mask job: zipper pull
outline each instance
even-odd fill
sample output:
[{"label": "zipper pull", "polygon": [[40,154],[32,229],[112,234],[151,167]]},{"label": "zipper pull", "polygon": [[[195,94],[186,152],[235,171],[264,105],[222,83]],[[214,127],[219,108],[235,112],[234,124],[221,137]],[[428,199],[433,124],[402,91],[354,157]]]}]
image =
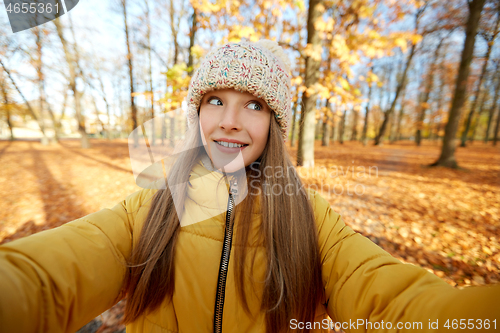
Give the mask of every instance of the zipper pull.
[{"label": "zipper pull", "polygon": [[236,196],[238,194],[238,190],[237,181],[235,178],[234,180],[230,180],[230,193],[234,195],[232,196]]}]

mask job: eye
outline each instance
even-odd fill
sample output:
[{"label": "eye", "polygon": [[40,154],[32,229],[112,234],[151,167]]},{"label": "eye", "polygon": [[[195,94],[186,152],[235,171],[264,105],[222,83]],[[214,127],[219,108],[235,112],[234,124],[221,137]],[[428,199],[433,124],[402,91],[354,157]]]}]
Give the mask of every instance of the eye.
[{"label": "eye", "polygon": [[255,102],[251,102],[247,105],[252,109],[257,110],[261,110],[263,109],[261,105],[259,103]]},{"label": "eye", "polygon": [[216,97],[211,97],[208,102],[209,104],[216,105],[222,105],[222,103],[220,99]]}]

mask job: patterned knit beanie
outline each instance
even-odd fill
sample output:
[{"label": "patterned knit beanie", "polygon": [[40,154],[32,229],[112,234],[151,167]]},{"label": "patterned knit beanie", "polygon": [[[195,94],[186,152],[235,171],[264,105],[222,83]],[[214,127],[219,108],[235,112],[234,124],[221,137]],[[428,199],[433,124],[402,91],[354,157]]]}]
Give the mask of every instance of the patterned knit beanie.
[{"label": "patterned knit beanie", "polygon": [[283,140],[286,141],[290,127],[291,117],[291,93],[290,64],[288,58],[284,53],[282,49],[276,42],[268,40],[261,40],[255,43],[244,41],[237,43],[228,43],[209,52],[205,57],[191,79],[187,98],[188,104],[188,123],[190,127],[197,124],[199,106],[204,94],[214,90],[232,88],[241,92],[247,92],[265,101],[274,113],[282,132]]}]

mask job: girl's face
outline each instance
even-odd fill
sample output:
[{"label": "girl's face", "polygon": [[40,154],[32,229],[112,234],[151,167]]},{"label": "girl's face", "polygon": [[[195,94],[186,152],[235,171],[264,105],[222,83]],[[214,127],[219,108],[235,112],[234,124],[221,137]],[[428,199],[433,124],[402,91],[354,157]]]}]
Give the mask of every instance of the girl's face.
[{"label": "girl's face", "polygon": [[[209,92],[205,94],[200,104],[200,127],[202,139],[208,154],[217,170],[223,168],[225,172],[234,172],[249,165],[260,157],[267,143],[272,112],[265,101],[247,92],[239,92],[233,89],[223,89]],[[243,165],[237,157],[240,151],[243,158]]]}]

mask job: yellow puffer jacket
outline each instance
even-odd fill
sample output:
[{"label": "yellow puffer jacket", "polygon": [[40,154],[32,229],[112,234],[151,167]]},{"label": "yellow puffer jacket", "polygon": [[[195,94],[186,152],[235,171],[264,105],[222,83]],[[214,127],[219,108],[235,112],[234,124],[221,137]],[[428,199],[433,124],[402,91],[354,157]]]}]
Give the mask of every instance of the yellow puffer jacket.
[{"label": "yellow puffer jacket", "polygon": [[[118,301],[125,273],[125,262],[138,238],[154,190],[142,190],[131,195],[112,209],[104,209],[52,230],[46,231],[0,246],[0,333],[45,332],[74,332]],[[310,191],[317,224],[322,265],[322,276],[327,299],[317,307],[316,323],[290,322],[290,328],[297,331],[303,327],[313,328],[315,332],[327,332],[332,323],[326,319],[328,314],[345,332],[386,331],[438,331],[447,332],[456,327],[466,327],[474,332],[489,327],[486,331],[492,332],[500,330],[500,285],[459,290],[450,286],[434,275],[421,268],[400,262],[367,239],[346,226],[340,217],[320,195]],[[175,276],[176,286],[172,302],[164,302],[159,309],[141,318],[126,328],[128,333],[213,332],[215,298],[224,233],[224,214],[220,214],[208,220],[182,227],[176,250]],[[199,163],[192,169],[184,219],[193,219],[216,210],[213,197],[219,197],[223,205],[228,196],[224,181],[219,185],[220,173],[211,173]],[[258,313],[260,289],[255,293],[248,289],[248,299],[254,318],[248,317],[238,302],[233,275],[233,257],[230,257],[225,293],[222,332],[264,332],[264,313]],[[265,267],[262,263],[252,271],[253,279],[263,281]],[[257,260],[265,258],[262,247],[251,245],[249,255],[257,250]],[[257,210],[252,217],[258,221],[260,217]]]}]

